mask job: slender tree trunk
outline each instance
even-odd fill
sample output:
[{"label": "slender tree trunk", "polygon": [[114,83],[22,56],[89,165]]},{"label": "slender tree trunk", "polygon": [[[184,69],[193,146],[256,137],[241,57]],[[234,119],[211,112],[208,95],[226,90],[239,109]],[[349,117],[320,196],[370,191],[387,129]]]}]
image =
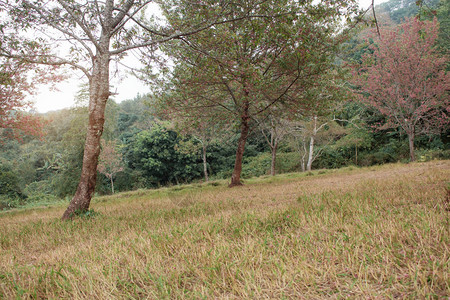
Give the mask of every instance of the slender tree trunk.
[{"label": "slender tree trunk", "polygon": [[358,165],[358,147],[359,146],[355,145],[355,165]]},{"label": "slender tree trunk", "polygon": [[207,166],[206,148],[206,147],[205,143],[202,144],[203,156],[202,154],[203,161],[203,165],[205,180],[205,182],[208,182],[209,180]]},{"label": "slender tree trunk", "polygon": [[307,167],[308,172],[309,171],[311,171],[314,158],[314,148],[315,136],[317,133],[317,116],[314,116],[314,126],[312,134],[310,138],[309,151]]},{"label": "slender tree trunk", "polygon": [[[89,122],[85,144],[81,177],[77,190],[68,207],[64,213],[61,219],[66,220],[71,218],[75,212],[86,212],[89,208],[91,199],[94,193],[96,183],[98,159],[100,152],[100,139],[103,132],[105,109],[107,101],[110,95],[109,86],[109,64],[110,56],[107,50],[102,52],[98,51],[93,63],[92,77],[89,80],[89,93],[90,97],[89,106]],[[108,50],[108,41],[103,41],[103,47]]]},{"label": "slender tree trunk", "polygon": [[236,156],[234,168],[231,179],[230,187],[238,186],[242,185],[240,178],[242,170],[242,166],[243,154],[244,154],[246,141],[249,133],[249,121],[250,119],[248,113],[249,105],[248,101],[244,101],[244,107],[243,112],[241,118],[241,132],[236,153]]},{"label": "slender tree trunk", "polygon": [[300,154],[303,153],[301,157],[301,168],[302,172],[305,172],[306,170],[306,164],[305,160],[307,152],[305,139],[302,136],[302,143],[301,147],[303,147],[303,148],[302,152],[300,149]]},{"label": "slender tree trunk", "polygon": [[279,142],[275,142],[271,150],[272,150],[272,154],[271,167],[271,175],[274,176],[275,176],[276,170],[275,171],[276,158],[278,143]]},{"label": "slender tree trunk", "polygon": [[308,158],[307,167],[307,171],[311,171],[312,167],[313,160],[314,146],[315,139],[314,136],[311,136],[310,139],[309,151]]},{"label": "slender tree trunk", "polygon": [[408,133],[409,144],[410,154],[410,161],[415,161],[414,144],[415,135],[413,131],[412,133]]},{"label": "slender tree trunk", "polygon": [[113,180],[113,176],[110,177],[112,192],[113,195],[114,193],[114,187]]}]

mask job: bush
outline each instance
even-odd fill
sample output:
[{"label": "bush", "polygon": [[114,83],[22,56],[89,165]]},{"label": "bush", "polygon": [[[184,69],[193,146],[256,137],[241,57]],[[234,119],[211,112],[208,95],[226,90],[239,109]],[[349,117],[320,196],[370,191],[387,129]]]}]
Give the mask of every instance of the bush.
[{"label": "bush", "polygon": [[[246,161],[243,165],[242,176],[244,178],[256,177],[270,174],[271,164],[271,153],[262,153],[260,155],[246,159]],[[276,161],[276,174],[288,173],[289,172],[300,171],[300,161],[299,154],[295,152],[291,152],[285,153],[281,152],[277,154]]]},{"label": "bush", "polygon": [[23,200],[19,198],[14,197],[12,198],[5,195],[0,195],[0,211],[2,210],[6,210],[18,207],[22,205],[23,204]]},{"label": "bush", "polygon": [[377,153],[372,153],[361,155],[359,163],[360,166],[366,166],[379,165],[387,163],[395,162],[397,161],[395,157],[388,153],[382,152],[375,152]]},{"label": "bush", "polygon": [[340,168],[348,165],[353,163],[354,158],[354,154],[352,152],[350,157],[347,152],[349,152],[338,148],[333,148],[325,148],[321,155],[313,162],[313,169],[331,169]]},{"label": "bush", "polygon": [[300,160],[300,155],[296,152],[290,152],[284,153],[282,152],[277,154],[276,165],[276,172],[280,174],[285,173],[293,172],[297,171],[301,171]]},{"label": "bush", "polygon": [[17,199],[22,199],[26,198],[25,194],[23,194],[20,188],[19,184],[19,180],[17,176],[8,166],[4,165],[0,165],[0,195],[2,195],[8,198],[12,199],[19,198]]},{"label": "bush", "polygon": [[446,159],[450,159],[450,150],[446,149],[448,150],[434,149],[436,150],[421,150],[416,152],[417,160],[420,162],[424,162],[438,159],[442,159],[442,160]]},{"label": "bush", "polygon": [[246,159],[242,167],[242,178],[258,177],[264,175],[268,174],[270,173],[271,161],[271,155],[267,153],[262,153],[260,155]]}]

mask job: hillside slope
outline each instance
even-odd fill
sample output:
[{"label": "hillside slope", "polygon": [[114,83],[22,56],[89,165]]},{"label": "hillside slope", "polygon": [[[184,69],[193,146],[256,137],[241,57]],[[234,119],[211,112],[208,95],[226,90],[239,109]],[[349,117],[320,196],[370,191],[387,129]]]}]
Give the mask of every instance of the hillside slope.
[{"label": "hillside slope", "polygon": [[175,187],[151,191],[138,191],[94,199],[93,208],[97,213],[66,222],[58,220],[65,207],[33,209],[0,214],[0,299],[17,297],[83,299],[142,298],[156,299],[173,298],[325,298],[346,298],[395,297],[422,298],[426,296],[444,297],[450,293],[450,255],[449,208],[445,202],[446,192],[450,176],[450,161],[436,161],[428,163],[397,164],[361,169],[348,168],[336,171],[317,171],[307,174],[292,174],[248,180],[243,187],[228,189],[225,182]]}]

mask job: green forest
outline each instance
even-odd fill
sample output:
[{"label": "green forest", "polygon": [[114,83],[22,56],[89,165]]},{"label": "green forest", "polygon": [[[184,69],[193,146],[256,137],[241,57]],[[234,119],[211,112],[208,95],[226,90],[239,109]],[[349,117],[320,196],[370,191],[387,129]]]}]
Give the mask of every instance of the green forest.
[{"label": "green forest", "polygon": [[[377,25],[373,21],[372,11],[368,11],[364,16],[359,15],[341,30],[341,24],[323,17],[324,28],[309,27],[315,14],[327,12],[322,7],[304,19],[289,18],[279,27],[277,21],[269,24],[250,19],[215,27],[169,41],[159,47],[165,59],[154,59],[155,53],[142,51],[145,68],[139,76],[154,92],[117,103],[111,95],[106,105],[95,189],[95,195],[105,195],[120,192],[220,179],[235,178],[237,155],[242,144],[242,164],[237,183],[252,177],[353,166],[362,167],[395,162],[424,161],[450,158],[450,143],[448,79],[449,1],[390,0],[376,7]],[[0,131],[0,209],[5,210],[17,207],[39,205],[70,200],[77,190],[82,170],[87,128],[90,119],[89,86],[80,85],[75,108],[30,115],[37,118],[38,134],[19,126],[9,126],[5,116]],[[430,25],[434,19],[440,26],[432,48],[444,67],[441,82],[439,103],[428,112],[428,119],[422,116],[412,133],[406,130],[408,125],[392,122],[392,118],[378,107],[360,99],[370,95],[355,80],[355,70],[373,60],[376,27],[394,29],[408,22],[413,22],[414,17]],[[190,17],[193,22],[214,12],[200,9],[200,16],[193,17],[198,7],[185,7],[175,14],[173,0],[160,5],[169,23],[182,26]],[[261,15],[267,10],[288,15],[288,8],[281,3],[262,8]],[[229,79],[238,71],[232,60],[239,62],[244,82]],[[273,75],[255,74],[252,63],[259,68],[267,68]],[[307,31],[300,44],[291,41],[292,36]],[[289,67],[298,63],[302,73],[295,76]],[[239,51],[230,51],[235,44],[240,45]],[[133,37],[124,36],[124,43],[132,41]],[[431,119],[442,119],[442,123],[434,124]],[[243,83],[244,88],[240,90],[236,82]],[[155,72],[155,63],[163,66]],[[280,55],[270,60],[278,50]],[[1,85],[9,85],[5,79]],[[218,87],[217,82],[228,89]]]}]

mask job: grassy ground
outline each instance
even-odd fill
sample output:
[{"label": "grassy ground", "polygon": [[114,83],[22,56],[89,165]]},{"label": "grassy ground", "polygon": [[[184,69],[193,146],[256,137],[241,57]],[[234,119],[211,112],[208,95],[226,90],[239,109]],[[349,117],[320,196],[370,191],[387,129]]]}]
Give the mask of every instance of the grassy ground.
[{"label": "grassy ground", "polygon": [[104,299],[121,298],[137,299],[192,298],[260,299],[265,298],[316,299],[361,298],[365,299],[406,298],[447,298],[450,294],[450,253],[449,212],[445,204],[446,190],[450,177],[450,160],[405,165],[397,164],[373,168],[318,171],[307,174],[292,174],[248,180],[243,187],[228,189],[225,182],[175,187],[153,191],[138,191],[94,199],[92,207],[100,214],[65,222],[59,220],[65,206],[14,211],[0,214],[0,298]]}]

